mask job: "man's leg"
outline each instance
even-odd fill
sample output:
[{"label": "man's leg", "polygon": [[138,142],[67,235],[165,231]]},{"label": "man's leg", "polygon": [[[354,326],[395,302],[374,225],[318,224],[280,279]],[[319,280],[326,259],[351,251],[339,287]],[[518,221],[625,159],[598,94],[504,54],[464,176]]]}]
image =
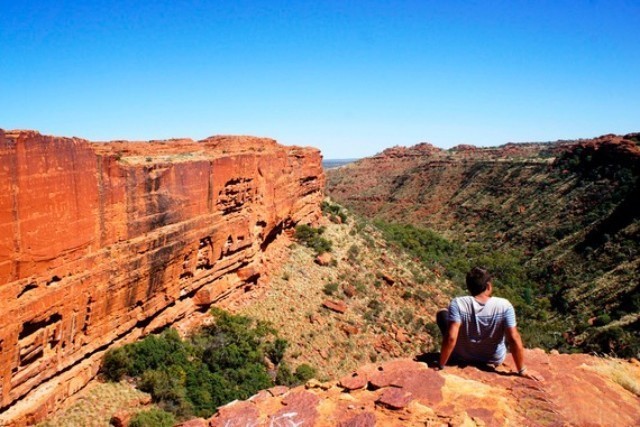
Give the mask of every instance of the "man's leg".
[{"label": "man's leg", "polygon": [[448,310],[446,309],[441,309],[437,312],[436,317],[436,322],[440,330],[443,337],[446,337],[448,334],[449,325],[448,324]]}]

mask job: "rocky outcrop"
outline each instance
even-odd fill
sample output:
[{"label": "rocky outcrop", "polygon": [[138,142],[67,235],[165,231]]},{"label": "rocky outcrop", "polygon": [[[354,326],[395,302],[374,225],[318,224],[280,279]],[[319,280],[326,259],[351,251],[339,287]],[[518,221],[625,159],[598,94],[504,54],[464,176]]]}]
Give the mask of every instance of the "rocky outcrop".
[{"label": "rocky outcrop", "polygon": [[507,425],[530,426],[635,426],[640,424],[640,399],[638,386],[640,382],[640,363],[578,355],[547,354],[539,350],[527,351],[528,366],[544,376],[545,382],[537,382],[517,376],[513,371],[513,364],[511,360],[494,371],[470,367],[447,367],[444,371],[436,372],[423,363],[405,359],[365,366],[339,381],[322,384],[311,382],[306,387],[297,387],[279,396],[266,391],[261,392],[247,401],[230,403],[209,420],[209,426],[283,426],[300,425],[321,427],[338,426],[500,426]]},{"label": "rocky outcrop", "polygon": [[111,346],[130,341],[202,310],[234,293],[247,291],[261,279],[262,253],[279,234],[299,222],[312,222],[320,216],[319,203],[323,196],[324,178],[319,150],[308,148],[284,147],[269,139],[245,137],[215,137],[196,142],[189,140],[93,143],[81,139],[44,136],[34,131],[0,131],[0,385],[0,424],[27,424],[43,417],[65,398],[82,387],[96,374],[102,354]]}]

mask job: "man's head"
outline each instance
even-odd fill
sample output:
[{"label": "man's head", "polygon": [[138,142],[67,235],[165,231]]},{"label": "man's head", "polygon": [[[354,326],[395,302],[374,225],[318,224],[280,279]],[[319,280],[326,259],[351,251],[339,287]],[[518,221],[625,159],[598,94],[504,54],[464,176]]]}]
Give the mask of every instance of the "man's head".
[{"label": "man's head", "polygon": [[473,267],[468,273],[466,277],[466,284],[469,291],[472,296],[476,296],[480,294],[486,290],[490,286],[492,279],[491,275],[485,269],[478,267]]}]

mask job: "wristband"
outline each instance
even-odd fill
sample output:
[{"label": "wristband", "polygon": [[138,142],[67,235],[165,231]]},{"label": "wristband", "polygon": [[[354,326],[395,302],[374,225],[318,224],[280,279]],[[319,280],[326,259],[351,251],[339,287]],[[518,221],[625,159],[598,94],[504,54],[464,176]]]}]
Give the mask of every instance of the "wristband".
[{"label": "wristband", "polygon": [[522,375],[521,376],[526,372],[527,368],[523,366],[519,371],[518,369],[518,375]]}]

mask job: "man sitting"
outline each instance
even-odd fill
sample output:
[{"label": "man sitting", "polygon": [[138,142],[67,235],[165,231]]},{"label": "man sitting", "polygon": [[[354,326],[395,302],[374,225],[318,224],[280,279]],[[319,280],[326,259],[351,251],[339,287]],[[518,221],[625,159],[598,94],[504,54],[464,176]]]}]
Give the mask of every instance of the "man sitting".
[{"label": "man sitting", "polygon": [[437,322],[443,336],[442,346],[438,369],[443,369],[452,356],[458,360],[471,363],[488,364],[496,366],[501,364],[506,357],[507,349],[505,342],[506,337],[516,365],[518,374],[524,377],[540,381],[544,379],[538,374],[527,370],[524,361],[524,348],[516,324],[515,312],[511,303],[506,299],[492,296],[493,287],[491,275],[484,269],[475,266],[466,276],[466,284],[471,296],[455,297],[451,302],[448,310],[444,309],[437,312]]}]

